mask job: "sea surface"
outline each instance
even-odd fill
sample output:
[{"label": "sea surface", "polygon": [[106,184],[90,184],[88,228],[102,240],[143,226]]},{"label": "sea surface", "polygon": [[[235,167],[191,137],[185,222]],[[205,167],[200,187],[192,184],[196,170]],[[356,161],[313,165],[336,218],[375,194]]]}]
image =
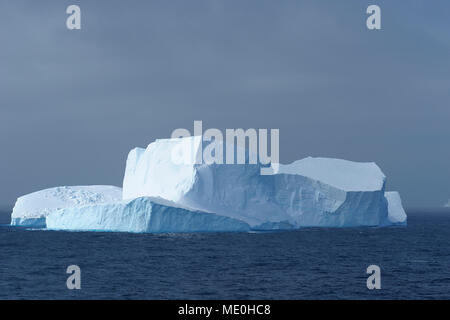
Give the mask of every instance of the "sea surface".
[{"label": "sea surface", "polygon": [[[408,227],[336,229],[311,228],[286,232],[250,233],[145,234],[43,231],[5,226],[0,227],[0,299],[450,299],[450,213],[416,212],[408,214]],[[367,277],[366,268],[373,263],[381,268],[381,290],[368,290],[366,284]],[[66,286],[67,277],[66,270],[69,265],[78,265],[81,269],[81,290],[69,290]]]}]

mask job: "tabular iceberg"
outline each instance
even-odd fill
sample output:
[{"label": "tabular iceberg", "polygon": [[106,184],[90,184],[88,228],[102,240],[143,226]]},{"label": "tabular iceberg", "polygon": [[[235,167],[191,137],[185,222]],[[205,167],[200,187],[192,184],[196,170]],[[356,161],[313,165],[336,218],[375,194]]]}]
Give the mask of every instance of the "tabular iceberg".
[{"label": "tabular iceberg", "polygon": [[304,227],[344,227],[406,225],[406,216],[398,192],[385,192],[386,177],[375,163],[361,163],[338,159],[309,157],[286,165],[272,165],[270,175],[261,175],[262,168],[268,168],[259,164],[219,164],[200,161],[183,161],[187,159],[200,159],[205,149],[200,136],[175,139],[160,139],[150,144],[146,149],[136,148],[130,151],[127,160],[123,188],[110,186],[62,187],[36,192],[18,199],[12,214],[12,225],[35,226],[58,230],[120,231],[129,232],[180,232],[269,230],[292,229]]},{"label": "tabular iceberg", "polygon": [[46,218],[49,214],[62,208],[77,207],[90,204],[101,203],[108,203],[122,200],[122,189],[114,186],[100,186],[73,186],[57,187],[43,190],[26,195],[18,198],[12,212],[11,219],[11,225],[44,228],[46,227]]},{"label": "tabular iceberg", "polygon": [[[142,196],[159,197],[200,210],[211,212],[247,222],[253,230],[284,229],[307,227],[334,227],[379,226],[388,224],[388,202],[385,196],[385,187],[386,177],[375,163],[360,163],[337,159],[319,158],[306,158],[287,165],[279,165],[274,171],[274,175],[261,175],[261,165],[243,164],[224,165],[220,164],[188,163],[173,160],[175,155],[182,159],[189,158],[183,152],[193,153],[195,158],[203,152],[200,137],[174,139],[160,139],[152,143],[145,149],[137,148],[132,150],[128,156],[123,186],[123,195],[126,200]],[[401,206],[391,206],[391,210],[404,210]]]}]

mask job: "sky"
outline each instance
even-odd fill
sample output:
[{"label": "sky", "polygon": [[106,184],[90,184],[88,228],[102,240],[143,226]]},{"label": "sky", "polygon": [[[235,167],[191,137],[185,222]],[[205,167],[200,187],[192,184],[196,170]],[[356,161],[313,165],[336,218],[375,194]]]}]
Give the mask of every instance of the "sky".
[{"label": "sky", "polygon": [[[12,205],[18,196],[49,187],[68,185],[110,184],[121,186],[128,151],[136,146],[144,147],[157,138],[168,138],[176,127],[193,130],[193,120],[202,120],[204,128],[276,128],[280,130],[280,161],[285,164],[310,155],[376,162],[387,176],[387,190],[399,190],[406,207],[443,206],[450,197],[450,4],[448,0],[425,1],[349,1],[253,0],[47,1],[1,0],[0,6],[0,204]],[[381,30],[368,30],[366,8],[373,3],[381,7]],[[66,9],[71,3],[81,7],[81,30],[68,30]]]}]

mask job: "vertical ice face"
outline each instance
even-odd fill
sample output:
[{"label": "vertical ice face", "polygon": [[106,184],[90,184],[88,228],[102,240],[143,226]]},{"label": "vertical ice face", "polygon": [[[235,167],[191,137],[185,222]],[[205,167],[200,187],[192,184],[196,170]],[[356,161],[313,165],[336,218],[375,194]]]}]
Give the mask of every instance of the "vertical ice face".
[{"label": "vertical ice face", "polygon": [[122,200],[122,189],[114,186],[66,186],[47,189],[32,193],[18,198],[14,207],[11,218],[11,225],[37,227],[45,227],[46,223],[45,219],[48,214],[54,211],[62,208],[75,207],[97,203],[108,203]]},{"label": "vertical ice face", "polygon": [[145,233],[178,232],[205,232],[228,231],[247,231],[251,228],[244,222],[210,213],[190,210],[161,199],[143,197],[132,200],[125,200],[112,203],[103,203],[62,209],[51,212],[47,217],[47,228],[55,230],[102,231],[132,232]]},{"label": "vertical ice face", "polygon": [[254,229],[273,229],[309,226],[339,227],[362,226],[377,226],[383,224],[388,218],[388,202],[385,196],[385,176],[375,163],[358,163],[344,160],[323,158],[306,158],[287,165],[280,165],[274,175],[264,176],[260,174],[261,165],[241,164],[224,165],[174,161],[174,159],[185,159],[192,155],[197,156],[203,152],[199,137],[186,138],[158,140],[151,144],[145,149],[134,149],[129,153],[123,188],[124,199],[131,199],[143,196],[158,197],[169,200],[194,208],[245,221]]},{"label": "vertical ice face", "polygon": [[407,221],[407,216],[403,208],[400,196],[398,192],[386,192],[385,195],[386,198],[388,203],[388,216],[387,220],[385,224],[388,225],[406,225]]},{"label": "vertical ice face", "polygon": [[124,182],[123,183],[124,188],[123,199],[130,199],[145,196],[160,196],[165,199],[177,202],[188,192],[194,183],[195,174],[194,159],[200,146],[200,136],[180,139],[165,139],[157,140],[145,149],[137,148],[131,150],[127,159]]}]

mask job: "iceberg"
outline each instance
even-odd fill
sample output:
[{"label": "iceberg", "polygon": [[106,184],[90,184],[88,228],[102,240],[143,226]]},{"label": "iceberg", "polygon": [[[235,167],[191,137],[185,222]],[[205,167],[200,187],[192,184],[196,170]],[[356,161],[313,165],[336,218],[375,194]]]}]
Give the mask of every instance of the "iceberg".
[{"label": "iceberg", "polygon": [[[277,165],[272,167],[273,175],[261,175],[262,164],[209,164],[185,161],[173,161],[177,159],[198,158],[203,152],[201,137],[189,137],[173,139],[159,139],[149,145],[146,149],[136,148],[130,151],[127,161],[123,186],[123,198],[130,199],[146,196],[163,198],[198,210],[212,212],[248,223],[253,230],[289,229],[304,227],[348,227],[385,225],[388,220],[388,200],[385,196],[386,177],[375,163],[361,163],[338,159],[309,157],[286,165]],[[403,209],[398,203],[391,206],[392,211]]]},{"label": "iceberg", "polygon": [[383,225],[406,225],[407,221],[407,216],[403,208],[399,192],[386,192],[385,194],[388,204],[388,214],[387,221]]},{"label": "iceberg", "polygon": [[42,228],[46,228],[46,218],[50,213],[63,208],[77,207],[90,204],[101,203],[108,203],[122,200],[122,189],[114,186],[100,186],[68,186],[51,188],[32,193],[18,198],[12,212],[11,219],[11,225],[16,226],[20,226]]},{"label": "iceberg", "polygon": [[47,228],[51,230],[96,231],[110,231],[143,233],[194,232],[239,231],[246,231],[250,230],[249,226],[244,222],[210,213],[190,210],[160,198],[141,197],[133,200],[126,200],[113,203],[104,203],[89,205],[78,207],[69,207],[51,212],[46,218]]},{"label": "iceberg", "polygon": [[[271,166],[258,164],[221,164],[203,160],[205,147],[211,149],[211,144],[205,144],[200,136],[173,139],[158,139],[146,148],[136,148],[130,151],[126,163],[123,187],[103,186],[59,187],[40,191],[18,198],[12,214],[12,225],[38,227],[54,230],[106,231],[153,233],[166,232],[209,232],[218,231],[285,230],[307,227],[348,227],[406,225],[407,219],[398,192],[386,192],[386,177],[374,162],[355,162],[341,159],[308,157],[289,164],[271,164]],[[245,154],[245,160],[250,159],[250,154]]]}]

